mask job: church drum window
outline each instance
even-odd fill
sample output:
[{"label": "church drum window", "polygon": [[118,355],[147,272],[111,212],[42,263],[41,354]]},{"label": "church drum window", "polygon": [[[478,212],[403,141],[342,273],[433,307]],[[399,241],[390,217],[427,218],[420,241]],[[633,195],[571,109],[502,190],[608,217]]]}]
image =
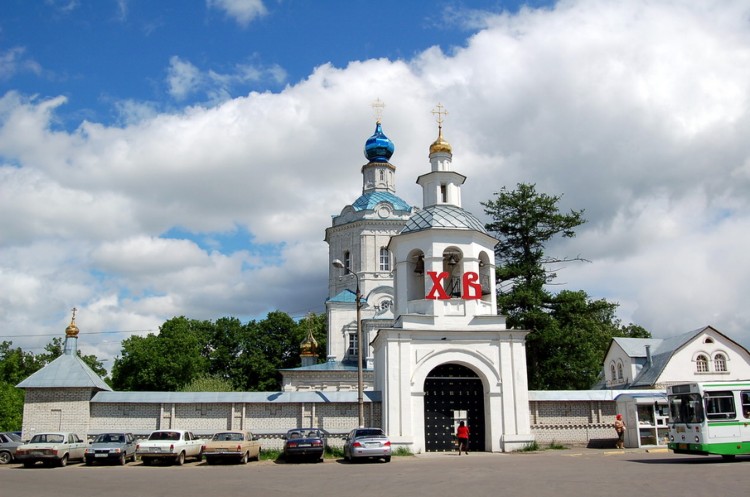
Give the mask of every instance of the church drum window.
[{"label": "church drum window", "polygon": [[390,271],[390,254],[387,248],[381,246],[380,251],[380,256],[379,267],[380,271]]}]

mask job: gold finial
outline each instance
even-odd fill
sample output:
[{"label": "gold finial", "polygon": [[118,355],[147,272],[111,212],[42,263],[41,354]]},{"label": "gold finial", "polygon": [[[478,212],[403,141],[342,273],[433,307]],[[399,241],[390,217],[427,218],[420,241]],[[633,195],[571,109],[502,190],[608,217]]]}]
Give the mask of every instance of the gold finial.
[{"label": "gold finial", "polygon": [[318,344],[313,335],[313,320],[311,315],[308,315],[308,330],[307,335],[300,345],[300,355],[304,357],[313,357],[317,356],[317,348]]},{"label": "gold finial", "polygon": [[448,112],[442,104],[438,103],[435,109],[432,110],[432,114],[437,116],[438,130],[438,137],[434,143],[430,147],[430,154],[441,152],[452,154],[452,146],[443,138],[442,131],[442,124],[444,121],[444,116],[448,114]]},{"label": "gold finial", "polygon": [[380,123],[382,118],[383,111],[385,107],[385,104],[378,97],[371,105],[374,110],[377,123]]},{"label": "gold finial", "polygon": [[66,336],[71,337],[75,337],[79,334],[79,330],[75,323],[75,319],[77,310],[74,306],[72,309],[72,317],[70,325],[65,329]]}]

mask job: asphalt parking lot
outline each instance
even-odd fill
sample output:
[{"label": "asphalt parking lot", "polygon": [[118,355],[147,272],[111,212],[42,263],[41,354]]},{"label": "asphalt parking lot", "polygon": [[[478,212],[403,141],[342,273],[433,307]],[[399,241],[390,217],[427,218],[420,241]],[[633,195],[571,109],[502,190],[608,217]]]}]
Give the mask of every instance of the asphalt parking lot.
[{"label": "asphalt parking lot", "polygon": [[733,462],[724,462],[718,457],[700,457],[675,455],[663,450],[654,452],[581,449],[506,454],[474,453],[461,457],[454,453],[394,457],[390,463],[346,463],[342,460],[327,460],[323,463],[290,464],[271,461],[250,462],[246,465],[209,465],[192,461],[182,466],[144,466],[139,462],[123,466],[87,466],[75,463],[65,468],[24,468],[16,464],[0,467],[2,495],[52,495],[56,497],[105,496],[178,496],[193,497],[211,495],[276,496],[351,496],[414,495],[462,497],[469,491],[473,496],[498,495],[557,497],[603,496],[627,492],[636,495],[656,494],[685,495],[745,495],[750,484],[750,457],[739,457]]}]

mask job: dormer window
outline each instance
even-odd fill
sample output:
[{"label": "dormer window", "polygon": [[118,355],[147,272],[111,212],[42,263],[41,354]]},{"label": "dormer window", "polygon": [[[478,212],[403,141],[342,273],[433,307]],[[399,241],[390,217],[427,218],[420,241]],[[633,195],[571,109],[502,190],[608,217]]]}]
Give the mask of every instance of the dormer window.
[{"label": "dormer window", "polygon": [[710,344],[714,343],[714,342],[713,338],[709,337],[706,337],[704,341],[705,344]]}]

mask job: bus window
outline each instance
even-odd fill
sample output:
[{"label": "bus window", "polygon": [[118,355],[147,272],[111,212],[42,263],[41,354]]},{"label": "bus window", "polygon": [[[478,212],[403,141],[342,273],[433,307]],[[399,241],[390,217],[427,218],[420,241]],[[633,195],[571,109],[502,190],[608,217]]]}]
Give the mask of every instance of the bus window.
[{"label": "bus window", "polygon": [[740,394],[741,401],[744,418],[750,418],[750,391],[741,391]]},{"label": "bus window", "polygon": [[704,421],[704,412],[700,395],[696,393],[690,394],[674,395],[669,397],[670,413],[670,422],[677,423],[700,423]]},{"label": "bus window", "polygon": [[709,420],[726,419],[734,419],[736,414],[733,395],[731,391],[727,391],[723,392],[705,392],[705,402],[706,416]]}]

